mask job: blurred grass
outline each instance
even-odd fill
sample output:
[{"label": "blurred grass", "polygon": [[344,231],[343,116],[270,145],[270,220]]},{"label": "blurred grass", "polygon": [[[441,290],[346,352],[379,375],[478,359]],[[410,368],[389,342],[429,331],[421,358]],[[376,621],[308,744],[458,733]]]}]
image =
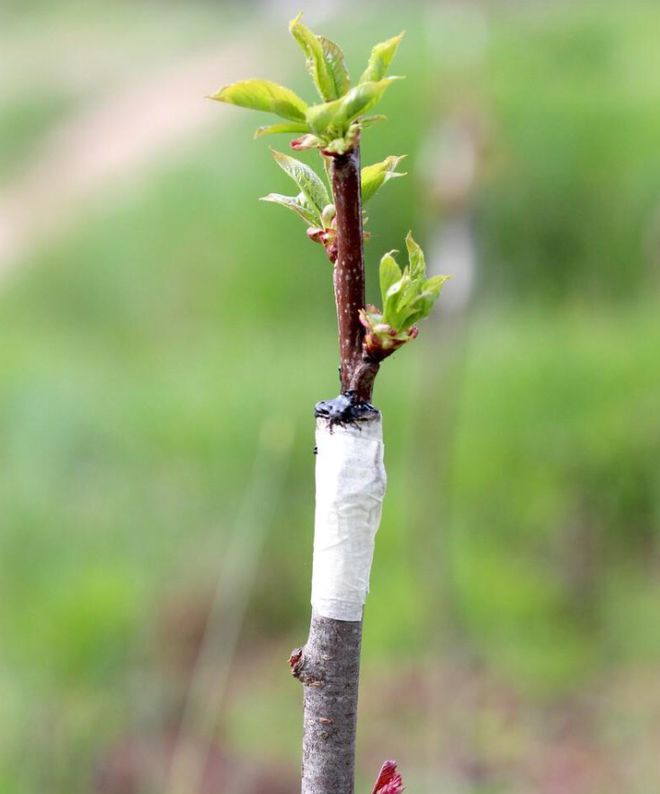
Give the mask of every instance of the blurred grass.
[{"label": "blurred grass", "polygon": [[[85,792],[97,750],[141,720],[158,725],[163,697],[155,670],[163,665],[156,636],[171,594],[211,588],[228,525],[233,521],[264,416],[289,420],[301,431],[250,609],[246,645],[299,640],[305,631],[311,558],[313,403],[337,392],[334,312],[329,265],[286,214],[255,199],[288,186],[263,144],[250,139],[255,122],[237,114],[235,125],[218,135],[202,137],[177,161],[165,163],[142,186],[86,209],[66,239],[37,251],[3,291],[0,344],[2,441],[0,448],[1,557],[0,790]],[[386,99],[389,121],[364,143],[364,162],[408,150],[411,175],[425,169],[419,153],[428,121],[451,106],[459,89],[484,108],[492,123],[491,160],[476,214],[485,273],[482,294],[471,322],[454,444],[448,538],[461,645],[531,701],[563,697],[611,670],[660,662],[657,566],[660,502],[658,405],[660,401],[660,314],[645,237],[660,175],[654,135],[660,121],[653,29],[660,20],[658,9],[637,3],[594,10],[488,11],[486,52],[460,79],[440,63],[438,105],[422,101],[419,92],[440,57],[422,47],[424,20],[418,12],[405,22],[409,38],[397,68],[409,78]],[[424,412],[431,433],[446,396],[432,393],[423,407],[412,402],[418,355],[414,345],[381,373],[375,398],[386,419],[389,488],[365,624],[365,669],[425,658],[430,611],[412,547],[425,542],[411,522],[409,473],[422,465],[409,438],[411,416]],[[298,693],[292,688],[265,702],[266,681],[246,707],[230,709],[224,732],[245,753],[255,741],[274,759],[297,745]],[[372,204],[367,254],[371,277],[381,252],[398,245],[423,208],[414,178],[398,181]],[[26,160],[31,137],[40,137],[71,108],[52,97],[47,103],[8,108],[0,116],[3,163]],[[361,61],[364,44],[399,27],[396,19],[358,19],[347,47],[351,64]],[[44,790],[41,766],[27,771],[21,761],[26,746],[40,753],[53,781]],[[135,717],[135,691],[155,713]],[[288,717],[273,741],[273,712]]]},{"label": "blurred grass", "polygon": [[19,96],[6,104],[0,117],[0,180],[10,179],[18,175],[35,150],[37,145],[54,124],[63,119],[73,110],[74,102],[66,92],[57,93],[53,91],[45,100],[41,97],[32,99]]}]

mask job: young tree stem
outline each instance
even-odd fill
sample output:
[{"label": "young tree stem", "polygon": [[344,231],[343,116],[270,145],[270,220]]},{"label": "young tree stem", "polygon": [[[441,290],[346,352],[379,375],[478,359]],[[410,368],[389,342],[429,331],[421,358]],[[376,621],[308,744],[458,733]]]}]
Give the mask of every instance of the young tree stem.
[{"label": "young tree stem", "polygon": [[365,273],[364,264],[359,145],[346,154],[335,156],[332,161],[332,185],[336,211],[337,241],[337,255],[334,271],[334,285],[338,324],[340,356],[340,376],[342,393],[353,389],[360,401],[370,402],[375,375],[378,369],[378,363],[365,359],[363,348],[365,330],[359,319],[359,310],[365,307]]},{"label": "young tree stem", "polygon": [[[304,648],[294,650],[290,660],[293,675],[304,685],[304,722],[302,780],[302,794],[354,794],[355,745],[362,621],[342,621],[313,613],[307,642]],[[359,310],[365,306],[365,289],[359,147],[352,151],[332,158],[332,185],[336,209],[337,241],[337,256],[334,269],[334,284],[339,336],[341,392],[354,391],[359,401],[370,402],[378,363],[369,359],[363,352],[364,329],[359,320]]]},{"label": "young tree stem", "polygon": [[290,660],[293,675],[304,684],[303,753],[301,794],[354,794],[355,746],[362,621],[342,621],[313,614],[308,639],[304,648],[294,651]]}]

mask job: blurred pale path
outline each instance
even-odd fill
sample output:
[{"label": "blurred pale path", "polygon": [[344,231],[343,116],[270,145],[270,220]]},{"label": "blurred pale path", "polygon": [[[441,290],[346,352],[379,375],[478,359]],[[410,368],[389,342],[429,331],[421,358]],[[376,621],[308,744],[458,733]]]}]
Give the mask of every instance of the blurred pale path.
[{"label": "blurred pale path", "polygon": [[[145,75],[139,69],[125,74],[123,83],[95,98],[93,102],[55,127],[30,162],[9,184],[0,187],[0,277],[6,275],[42,241],[70,226],[83,204],[103,190],[143,177],[146,171],[189,145],[190,138],[213,126],[217,130],[235,116],[204,98],[220,85],[273,69],[273,64],[264,61],[263,55],[267,50],[258,30],[239,28],[230,36],[225,30],[225,41],[203,52],[173,57],[157,71]],[[300,4],[312,10],[314,20],[321,20],[340,6],[341,2],[320,4],[308,3],[266,3],[260,17],[259,28],[272,17],[280,22],[295,13]],[[70,81],[75,79],[64,61],[62,77]],[[21,71],[27,68],[27,63],[19,63]],[[37,74],[31,77],[38,84]]]},{"label": "blurred pale path", "polygon": [[0,190],[0,275],[4,275],[24,257],[42,239],[71,225],[83,204],[101,189],[135,178],[173,152],[192,136],[211,124],[218,128],[231,117],[204,98],[204,92],[210,92],[221,82],[230,82],[256,70],[261,66],[254,36],[249,35],[164,68],[161,72],[125,85],[56,128],[44,143],[39,153],[13,183]]}]

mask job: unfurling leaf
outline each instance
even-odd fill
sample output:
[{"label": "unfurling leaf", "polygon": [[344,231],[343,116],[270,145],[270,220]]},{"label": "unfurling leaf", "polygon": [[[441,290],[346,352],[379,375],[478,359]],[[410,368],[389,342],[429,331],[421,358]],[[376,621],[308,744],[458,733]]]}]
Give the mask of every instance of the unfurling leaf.
[{"label": "unfurling leaf", "polygon": [[405,239],[409,260],[410,275],[412,279],[424,279],[426,272],[426,266],[424,254],[420,246],[414,239],[409,231]]},{"label": "unfurling leaf", "polygon": [[351,121],[372,108],[380,101],[385,91],[394,81],[402,78],[391,77],[379,81],[371,82],[366,82],[354,87],[340,100],[341,106],[339,117],[340,124],[347,124]]},{"label": "unfurling leaf", "polygon": [[399,35],[378,44],[374,46],[371,52],[367,67],[361,76],[359,82],[362,83],[369,81],[379,81],[385,76],[390,65],[398,49],[400,43],[405,33],[402,31]]},{"label": "unfurling leaf", "polygon": [[270,81],[259,79],[249,79],[223,87],[209,98],[247,108],[273,113],[291,121],[304,122],[308,105],[291,90]]},{"label": "unfurling leaf", "polygon": [[421,248],[409,233],[405,239],[409,257],[409,264],[402,272],[393,255],[396,251],[391,251],[382,257],[379,270],[381,294],[383,310],[370,306],[360,311],[360,320],[367,330],[364,341],[365,352],[377,360],[381,360],[392,353],[401,346],[417,336],[417,322],[430,314],[443,285],[450,276],[435,276],[427,279],[424,254]]},{"label": "unfurling leaf", "polygon": [[384,255],[381,260],[379,270],[379,274],[381,295],[385,296],[390,288],[398,281],[400,280],[402,275],[401,270],[393,256],[394,250]]},{"label": "unfurling leaf", "polygon": [[381,121],[387,120],[387,116],[382,114],[377,114],[375,115],[362,117],[359,122],[362,129],[364,129],[369,127]]},{"label": "unfurling leaf", "polygon": [[295,133],[306,132],[308,128],[305,122],[286,122],[277,124],[263,126],[258,128],[255,132],[255,138],[259,138],[268,135],[282,133]]},{"label": "unfurling leaf", "polygon": [[335,101],[319,104],[308,107],[306,118],[307,123],[312,131],[318,135],[327,135],[330,127],[334,126],[335,120],[339,113],[342,100],[335,100]]},{"label": "unfurling leaf", "polygon": [[361,175],[362,203],[364,204],[388,181],[393,178],[405,176],[407,174],[396,171],[397,165],[405,158],[405,154],[401,156],[389,156],[384,161],[362,168]]},{"label": "unfurling leaf", "polygon": [[[406,238],[409,263],[398,280],[394,283],[388,281],[389,286],[382,292],[383,304],[383,319],[385,323],[400,331],[411,327],[430,313],[444,283],[448,280],[449,276],[436,276],[426,280],[426,265],[423,251],[409,232]],[[389,272],[393,272],[390,264],[386,262],[385,266]],[[392,254],[386,254],[382,260],[390,259]]]},{"label": "unfurling leaf", "polygon": [[350,85],[350,79],[348,71],[345,64],[345,57],[343,51],[335,42],[319,34],[318,38],[321,43],[325,60],[334,83],[336,99],[342,96],[348,91]]},{"label": "unfurling leaf", "polygon": [[327,101],[336,99],[344,94],[348,87],[348,75],[344,62],[344,55],[340,48],[333,42],[315,34],[301,22],[302,12],[290,24],[290,32],[299,44],[306,56],[306,65],[321,98]]},{"label": "unfurling leaf", "polygon": [[339,137],[345,134],[351,121],[372,108],[380,101],[384,92],[396,78],[386,78],[377,82],[365,82],[352,88],[341,98],[331,102],[327,102],[309,107],[306,114],[307,122],[314,133],[331,137]]},{"label": "unfurling leaf", "polygon": [[271,193],[263,197],[260,200],[279,204],[293,211],[310,226],[316,226],[319,222],[319,218],[317,214],[300,200],[300,197],[291,197],[275,193]]},{"label": "unfurling leaf", "polygon": [[296,183],[309,203],[320,214],[327,205],[331,203],[327,189],[317,174],[310,167],[298,160],[285,154],[272,150],[273,157],[278,164]]}]

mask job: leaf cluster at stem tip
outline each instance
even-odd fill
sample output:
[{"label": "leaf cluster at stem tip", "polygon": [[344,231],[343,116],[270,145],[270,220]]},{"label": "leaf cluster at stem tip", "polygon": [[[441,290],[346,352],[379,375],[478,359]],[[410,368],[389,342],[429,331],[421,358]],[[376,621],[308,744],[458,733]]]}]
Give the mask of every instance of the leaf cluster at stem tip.
[{"label": "leaf cluster at stem tip", "polygon": [[386,75],[404,34],[400,34],[373,47],[367,66],[356,85],[352,87],[343,52],[337,44],[324,36],[317,35],[304,25],[299,14],[289,25],[290,32],[303,51],[306,58],[306,66],[322,102],[309,105],[291,90],[268,80],[252,79],[237,82],[223,87],[210,97],[215,100],[271,113],[283,118],[285,122],[259,127],[256,137],[278,133],[300,134],[291,146],[296,149],[316,148],[331,154],[342,154],[353,149],[362,128],[385,118],[384,116],[365,116],[380,100],[391,83],[400,78]]},{"label": "leaf cluster at stem tip", "polygon": [[[367,115],[378,103],[391,83],[399,78],[386,75],[403,37],[403,32],[373,47],[367,64],[356,85],[352,86],[342,50],[334,41],[314,33],[303,24],[299,13],[288,28],[305,55],[307,69],[322,102],[309,105],[293,91],[276,83],[262,79],[249,79],[225,86],[210,97],[215,100],[273,114],[285,121],[259,127],[255,137],[281,133],[298,135],[290,144],[294,150],[319,149],[324,163],[326,183],[311,167],[291,156],[272,150],[275,161],[294,182],[298,192],[292,196],[272,192],[261,199],[291,209],[306,225],[308,238],[324,246],[327,256],[333,264],[336,260],[336,211],[329,177],[331,159],[354,150],[363,129],[386,118],[381,115]],[[402,270],[394,257],[395,251],[385,254],[380,261],[380,281],[383,310],[370,305],[360,310],[360,320],[365,328],[364,353],[375,360],[381,360],[417,335],[417,322],[429,314],[448,276],[427,277],[423,251],[410,234],[405,238],[410,263]],[[392,156],[361,169],[361,196],[363,207],[389,180],[406,175],[397,169],[404,156]]]}]

